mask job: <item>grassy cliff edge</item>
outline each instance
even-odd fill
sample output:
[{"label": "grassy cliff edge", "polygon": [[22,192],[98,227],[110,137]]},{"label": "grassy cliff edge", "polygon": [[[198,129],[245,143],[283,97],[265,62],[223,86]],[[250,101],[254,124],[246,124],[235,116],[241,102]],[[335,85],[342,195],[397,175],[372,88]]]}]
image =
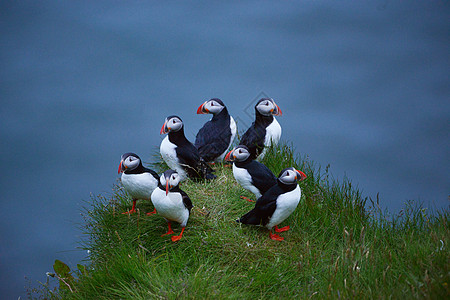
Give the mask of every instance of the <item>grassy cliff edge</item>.
[{"label": "grassy cliff edge", "polygon": [[[166,222],[158,215],[146,216],[145,212],[153,210],[150,202],[138,202],[138,213],[130,216],[121,214],[130,206],[130,199],[118,184],[111,196],[94,197],[90,208],[85,211],[86,223],[84,228],[87,238],[83,243],[83,248],[90,251],[90,261],[87,266],[79,266],[77,271],[69,273],[74,276],[63,281],[57,294],[47,293],[52,297],[68,299],[120,299],[231,298],[255,299],[276,298],[441,298],[450,297],[449,210],[439,211],[428,214],[427,210],[408,202],[398,216],[389,217],[379,208],[378,201],[363,197],[349,180],[335,181],[328,172],[328,167],[323,170],[306,157],[298,156],[290,146],[284,144],[270,149],[263,162],[276,174],[285,167],[294,166],[307,174],[308,178],[301,182],[302,200],[293,214],[281,226],[290,225],[291,229],[281,234],[286,239],[282,242],[271,241],[265,228],[244,225],[234,222],[237,218],[252,208],[253,204],[239,198],[240,195],[255,198],[236,184],[230,167],[215,165],[217,179],[210,182],[195,182],[188,180],[181,185],[195,204],[181,242],[173,243],[168,236],[160,237],[166,231]],[[173,229],[178,235],[180,228],[177,224]]]}]

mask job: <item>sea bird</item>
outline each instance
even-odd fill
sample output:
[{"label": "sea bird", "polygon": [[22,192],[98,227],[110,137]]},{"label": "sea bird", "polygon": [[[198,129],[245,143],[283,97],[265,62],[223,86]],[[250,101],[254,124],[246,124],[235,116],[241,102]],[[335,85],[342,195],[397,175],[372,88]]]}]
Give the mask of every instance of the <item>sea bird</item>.
[{"label": "sea bird", "polygon": [[278,144],[281,136],[281,127],[280,125],[274,116],[281,116],[282,113],[279,107],[272,98],[261,98],[255,106],[255,120],[242,137],[239,144],[247,146],[253,159],[258,158],[260,161],[264,156],[269,146]]},{"label": "sea bird", "polygon": [[152,202],[159,214],[167,221],[168,227],[168,231],[164,234],[162,236],[175,233],[170,226],[173,221],[180,223],[182,229],[180,235],[171,237],[171,241],[175,242],[181,239],[187,223],[193,205],[188,195],[178,187],[182,177],[174,170],[167,170],[161,175],[158,187],[153,192],[151,196]]},{"label": "sea bird", "polygon": [[198,150],[201,157],[207,162],[222,161],[225,155],[235,138],[237,130],[236,124],[232,116],[229,115],[227,108],[221,100],[217,98],[213,98],[200,105],[197,110],[197,114],[213,114],[212,119],[204,124],[202,128],[197,133],[194,145]]},{"label": "sea bird", "polygon": [[[238,145],[226,155],[225,160],[234,162],[232,168],[234,177],[239,184],[245,189],[253,193],[256,197],[256,199],[260,198],[263,194],[273,186],[277,184],[277,178],[268,167],[252,158],[249,151],[248,147],[244,145]],[[254,202],[254,201],[242,196],[240,197],[248,201]]]},{"label": "sea bird", "polygon": [[[121,182],[124,188],[132,198],[133,202],[132,209],[127,212],[122,213],[125,214],[131,214],[136,212],[135,205],[136,207],[136,201],[140,199],[145,200],[150,200],[151,194],[158,185],[159,181],[159,177],[156,172],[143,166],[140,158],[137,154],[129,152],[122,155],[118,170],[119,175],[121,172]],[[146,214],[149,215],[156,213],[156,209],[152,212]]]},{"label": "sea bird", "polygon": [[271,230],[275,226],[275,232],[279,233],[289,230],[289,225],[279,229],[277,225],[278,225],[284,221],[296,208],[301,198],[301,190],[297,182],[305,179],[306,175],[302,172],[291,167],[281,171],[278,177],[276,185],[272,187],[257,200],[254,208],[236,221],[244,224],[253,225],[261,225],[269,229],[269,236],[272,240],[281,241],[285,239],[277,234],[273,234]]}]

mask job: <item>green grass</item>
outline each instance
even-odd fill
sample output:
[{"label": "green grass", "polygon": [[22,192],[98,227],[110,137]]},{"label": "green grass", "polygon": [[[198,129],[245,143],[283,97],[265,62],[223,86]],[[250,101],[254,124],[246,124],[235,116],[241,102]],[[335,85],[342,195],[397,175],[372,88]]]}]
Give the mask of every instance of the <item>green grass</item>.
[{"label": "green grass", "polygon": [[[84,229],[87,238],[82,247],[91,251],[91,260],[86,267],[72,272],[76,278],[68,281],[70,289],[64,284],[53,297],[67,299],[147,299],[151,298],[170,299],[206,299],[344,298],[449,298],[450,261],[449,248],[449,210],[430,213],[410,202],[399,215],[392,217],[381,211],[376,201],[366,198],[346,179],[341,182],[332,179],[327,167],[323,170],[306,157],[299,156],[287,144],[270,149],[263,162],[276,174],[285,167],[294,166],[307,174],[308,178],[300,183],[302,190],[302,199],[297,209],[281,226],[290,225],[291,230],[280,234],[286,239],[281,242],[271,241],[265,228],[239,224],[234,221],[254,205],[239,198],[240,195],[255,198],[237,184],[229,167],[215,165],[217,179],[211,182],[186,181],[181,185],[195,204],[181,242],[173,243],[168,236],[160,237],[167,229],[166,223],[159,215],[145,216],[153,208],[150,202],[138,202],[139,213],[129,216],[120,214],[130,208],[131,200],[118,185],[111,195],[94,197],[90,207],[85,211],[86,223]],[[173,229],[177,235],[181,228],[176,225]]]}]

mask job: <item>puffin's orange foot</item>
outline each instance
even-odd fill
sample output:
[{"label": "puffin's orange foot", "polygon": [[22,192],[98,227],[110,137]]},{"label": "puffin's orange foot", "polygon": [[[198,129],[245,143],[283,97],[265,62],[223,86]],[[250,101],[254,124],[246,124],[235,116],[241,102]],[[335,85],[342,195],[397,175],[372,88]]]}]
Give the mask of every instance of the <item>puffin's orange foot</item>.
[{"label": "puffin's orange foot", "polygon": [[149,216],[155,214],[156,214],[156,209],[154,209],[154,211],[147,213],[145,214]]},{"label": "puffin's orange foot", "polygon": [[181,240],[182,236],[180,235],[176,236],[172,236],[171,239],[174,243],[175,242]]},{"label": "puffin's orange foot", "polygon": [[244,196],[240,196],[240,198],[250,202],[254,202],[256,201],[249,198]]},{"label": "puffin's orange foot", "polygon": [[269,232],[269,237],[273,240],[277,241],[281,241],[285,239],[284,238],[279,236],[280,235],[274,234],[271,233],[273,232]]},{"label": "puffin's orange foot", "polygon": [[136,208],[135,210],[136,202],[138,200],[134,199],[133,200],[132,209],[130,211],[122,213],[123,214],[129,214],[136,213]]},{"label": "puffin's orange foot", "polygon": [[162,237],[166,235],[173,234],[174,232],[171,227],[171,223],[168,223],[168,231],[164,234],[160,236]]},{"label": "puffin's orange foot", "polygon": [[170,229],[170,230],[167,231],[169,232],[165,232],[167,233],[161,235],[161,237],[166,236],[164,235],[169,235],[174,233],[174,231]]},{"label": "puffin's orange foot", "polygon": [[185,228],[183,227],[181,232],[180,235],[176,236],[172,236],[171,239],[173,242],[179,241],[181,239]]},{"label": "puffin's orange foot", "polygon": [[286,226],[281,228],[278,228],[276,225],[275,228],[275,232],[282,233],[280,232],[288,231],[290,228],[290,226]]}]

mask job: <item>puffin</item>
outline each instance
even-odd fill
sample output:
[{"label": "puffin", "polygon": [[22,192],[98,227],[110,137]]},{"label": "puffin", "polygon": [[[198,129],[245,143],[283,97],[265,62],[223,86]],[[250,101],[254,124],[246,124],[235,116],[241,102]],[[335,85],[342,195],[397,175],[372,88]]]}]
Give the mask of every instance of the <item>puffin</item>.
[{"label": "puffin", "polygon": [[[159,175],[154,171],[143,166],[140,158],[137,154],[129,152],[122,155],[118,170],[119,175],[121,172],[121,182],[128,194],[132,197],[133,203],[131,210],[122,214],[131,214],[136,212],[135,205],[136,207],[136,201],[140,199],[146,200],[150,200],[152,192],[157,188],[159,181]],[[147,213],[147,215],[156,214],[156,209],[152,212]]]},{"label": "puffin", "polygon": [[[225,160],[234,162],[232,168],[234,177],[239,184],[245,189],[253,193],[256,197],[256,199],[260,198],[263,194],[273,186],[277,184],[277,178],[268,167],[252,158],[249,151],[248,147],[244,145],[238,145],[226,155]],[[241,195],[241,198],[251,202],[255,201]]]},{"label": "puffin", "polygon": [[174,242],[179,241],[181,239],[190,215],[190,212],[193,206],[192,202],[187,194],[178,187],[182,177],[174,170],[167,170],[160,176],[158,187],[153,192],[151,196],[151,200],[157,211],[167,222],[168,226],[168,231],[161,236],[172,234],[174,233],[171,227],[171,221],[179,222],[182,228],[181,233],[177,236],[172,236],[171,239]]},{"label": "puffin", "polygon": [[235,138],[237,131],[236,124],[232,116],[229,115],[227,108],[221,100],[217,98],[212,98],[199,106],[197,110],[197,114],[213,114],[211,120],[205,123],[202,128],[198,132],[194,144],[198,150],[201,157],[207,162],[211,162],[222,161],[227,151],[230,147]]},{"label": "puffin", "polygon": [[161,129],[160,134],[168,134],[163,140],[160,145],[160,154],[170,169],[176,170],[183,181],[188,177],[192,178],[213,179],[217,177],[212,173],[213,171],[202,158],[201,158],[197,148],[185,137],[183,123],[180,117],[173,115],[167,117]]},{"label": "puffin", "polygon": [[282,111],[272,98],[261,98],[255,106],[255,120],[245,133],[243,135],[239,144],[247,146],[249,148],[251,155],[254,159],[258,158],[260,161],[264,157],[268,147],[278,144],[281,136],[281,127],[280,125],[274,116],[282,116]]},{"label": "puffin", "polygon": [[269,229],[269,236],[272,240],[281,241],[285,239],[277,234],[273,234],[271,230],[275,226],[275,232],[279,233],[289,230],[289,226],[278,228],[278,224],[282,223],[296,208],[301,198],[301,190],[297,182],[305,179],[306,175],[293,167],[282,169],[277,180],[277,184],[269,189],[265,194],[257,200],[254,208],[237,220],[237,222],[250,225],[261,225]]}]

